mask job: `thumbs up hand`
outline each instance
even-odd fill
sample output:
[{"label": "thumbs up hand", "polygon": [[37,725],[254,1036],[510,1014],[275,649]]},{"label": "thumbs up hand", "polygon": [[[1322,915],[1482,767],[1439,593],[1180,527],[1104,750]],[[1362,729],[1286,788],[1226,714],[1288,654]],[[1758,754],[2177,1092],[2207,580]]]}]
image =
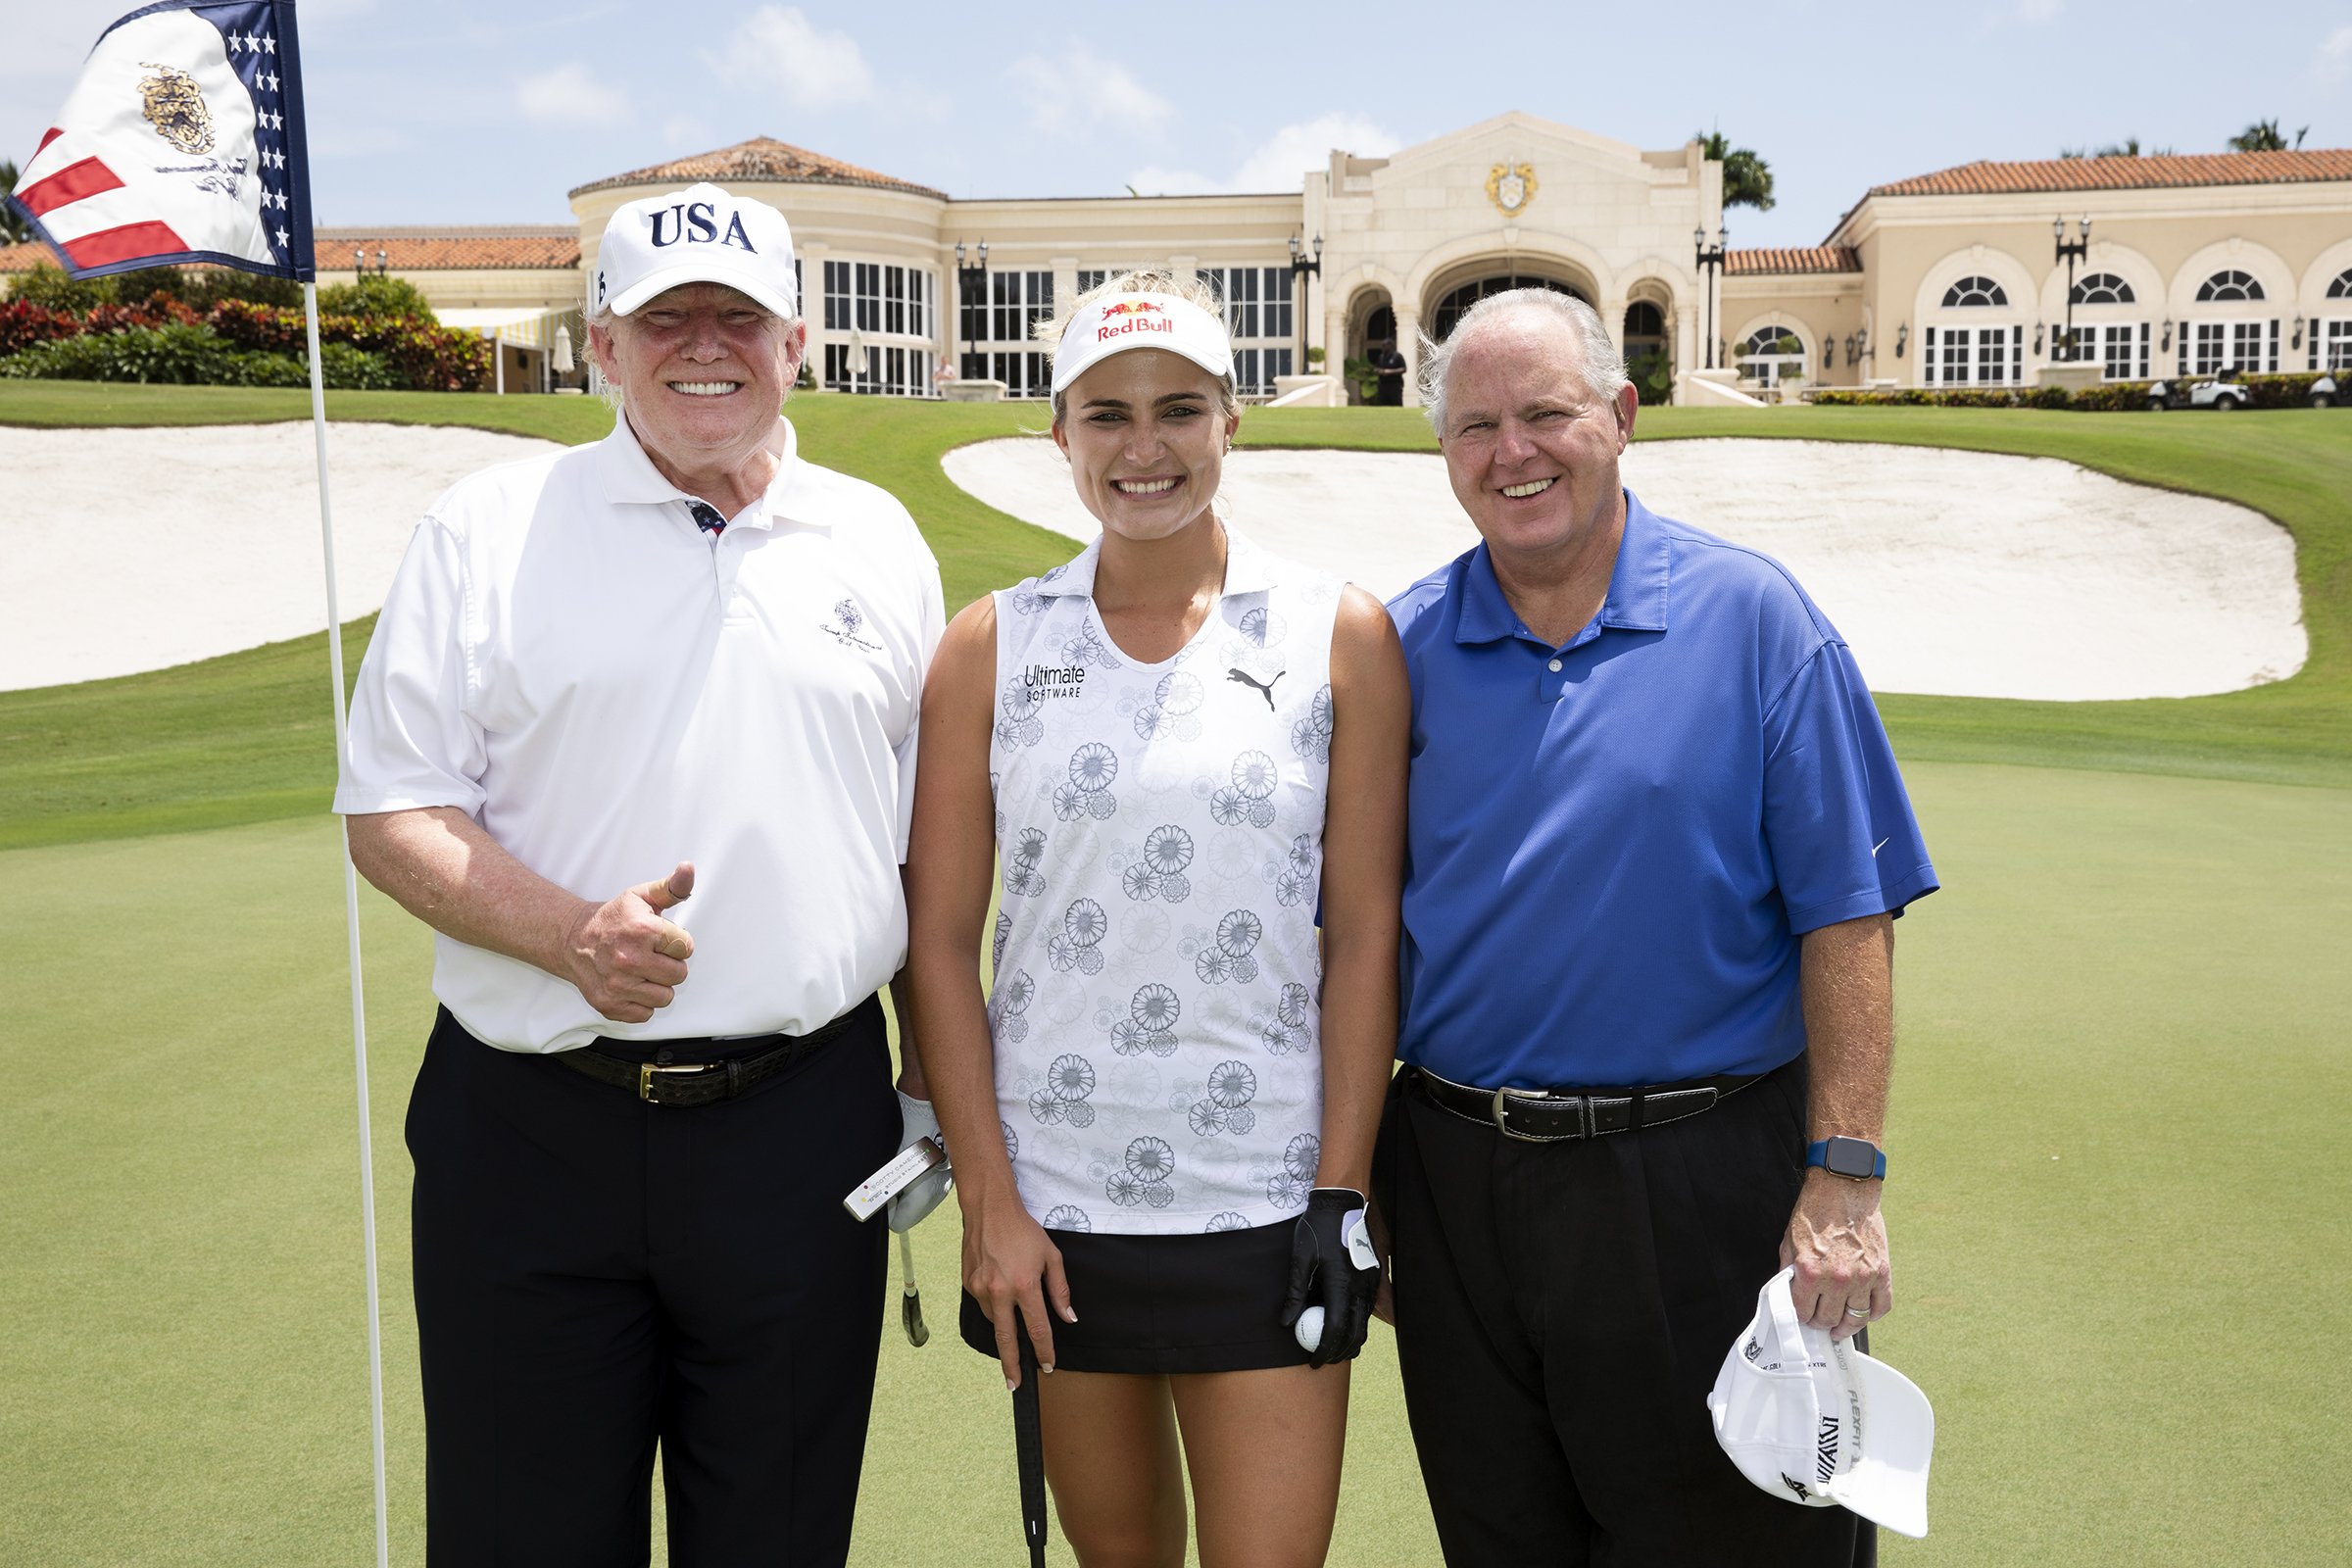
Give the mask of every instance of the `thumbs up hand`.
[{"label": "thumbs up hand", "polygon": [[564,949],[571,979],[584,998],[605,1017],[622,1023],[643,1023],[673,999],[676,987],[684,982],[693,949],[692,936],[662,913],[690,898],[696,876],[691,862],[680,862],[667,877],[632,887],[605,904],[586,907],[567,935]]}]

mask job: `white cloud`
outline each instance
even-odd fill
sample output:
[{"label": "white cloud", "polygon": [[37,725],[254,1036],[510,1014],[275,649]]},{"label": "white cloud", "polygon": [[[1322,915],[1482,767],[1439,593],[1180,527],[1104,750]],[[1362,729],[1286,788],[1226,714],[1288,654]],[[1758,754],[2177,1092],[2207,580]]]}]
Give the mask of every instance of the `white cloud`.
[{"label": "white cloud", "polygon": [[578,62],[568,62],[522,79],[517,88],[517,103],[524,117],[534,122],[555,125],[582,125],[595,122],[619,123],[633,119],[631,103],[622,90],[595,76],[586,66]]},{"label": "white cloud", "polygon": [[2320,45],[2313,67],[2314,74],[2324,83],[2331,84],[2342,79],[2352,65],[2352,24],[2334,29]]},{"label": "white cloud", "polygon": [[1050,59],[1031,55],[1015,62],[1005,74],[1028,104],[1032,127],[1050,134],[1097,135],[1109,132],[1140,136],[1158,132],[1173,121],[1174,105],[1141,83],[1124,67],[1075,48]]},{"label": "white cloud", "polygon": [[1242,161],[1230,178],[1213,178],[1191,171],[1154,166],[1137,170],[1129,181],[1142,194],[1201,194],[1221,192],[1283,192],[1298,190],[1305,174],[1326,165],[1332,151],[1340,148],[1361,157],[1387,157],[1399,147],[1399,138],[1362,116],[1334,111],[1307,122],[1282,126]]},{"label": "white cloud", "polygon": [[704,57],[717,74],[730,82],[777,91],[793,107],[813,111],[862,102],[874,96],[874,75],[858,42],[846,32],[821,30],[798,7],[766,5],[752,13],[729,37],[723,51]]},{"label": "white cloud", "polygon": [[2063,8],[2063,0],[2017,0],[2013,10],[2013,19],[2029,25],[2037,25],[2053,21]]}]

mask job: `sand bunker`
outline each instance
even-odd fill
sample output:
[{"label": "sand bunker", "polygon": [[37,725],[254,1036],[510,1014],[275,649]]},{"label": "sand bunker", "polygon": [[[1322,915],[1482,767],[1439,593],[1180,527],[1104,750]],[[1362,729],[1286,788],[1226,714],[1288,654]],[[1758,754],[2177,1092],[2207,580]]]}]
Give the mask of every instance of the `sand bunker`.
[{"label": "sand bunker", "polygon": [[[0,691],[43,686],[154,669],[324,629],[326,614],[312,425],[302,424],[64,430],[0,427],[0,470],[9,480],[0,509]],[[451,482],[476,469],[553,449],[545,441],[461,428],[334,423],[328,431],[341,612],[349,619],[380,608],[406,543],[424,508]]]},{"label": "sand bunker", "polygon": [[[1652,510],[1768,553],[1788,566],[1849,640],[1876,690],[2059,700],[2189,696],[2235,690],[2291,675],[2307,658],[2291,537],[2249,508],[2125,483],[2061,461],[1887,445],[1725,439],[1639,443],[1623,459],[1627,481]],[[1241,451],[1227,459],[1224,489],[1235,522],[1272,549],[1390,595],[1477,541],[1434,455]],[[957,485],[999,509],[1079,540],[1099,530],[1073,494],[1064,462],[1046,439],[991,440],[948,454],[944,467]]]},{"label": "sand bunker", "polygon": [[[1788,564],[1849,639],[1878,690],[2070,700],[2193,695],[2232,690],[2290,675],[2307,657],[2289,536],[2249,509],[2123,483],[2062,462],[1936,449],[1788,441],[1697,440],[1639,444],[1624,459],[1628,480],[1653,509],[1768,552]],[[11,481],[0,514],[0,690],[42,686],[157,668],[323,629],[325,618],[310,426],[286,425],[82,430],[0,428],[0,470]],[[1228,460],[1226,490],[1235,519],[1274,550],[1391,594],[1476,541],[1435,456],[1244,450]],[[335,423],[330,430],[342,611],[353,617],[379,607],[416,520],[439,490],[473,469],[550,450],[547,442],[469,429]],[[1081,540],[1096,532],[1048,440],[992,440],[949,454],[945,468],[962,488],[999,509]]]}]

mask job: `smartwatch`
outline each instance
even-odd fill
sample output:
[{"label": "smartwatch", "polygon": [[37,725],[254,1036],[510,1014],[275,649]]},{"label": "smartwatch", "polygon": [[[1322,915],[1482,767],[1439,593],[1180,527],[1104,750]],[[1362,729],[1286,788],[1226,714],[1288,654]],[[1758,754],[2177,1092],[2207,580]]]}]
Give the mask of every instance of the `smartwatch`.
[{"label": "smartwatch", "polygon": [[1823,1167],[1835,1175],[1854,1180],[1885,1179],[1887,1160],[1883,1150],[1867,1140],[1838,1136],[1809,1144],[1804,1164],[1808,1167]]}]

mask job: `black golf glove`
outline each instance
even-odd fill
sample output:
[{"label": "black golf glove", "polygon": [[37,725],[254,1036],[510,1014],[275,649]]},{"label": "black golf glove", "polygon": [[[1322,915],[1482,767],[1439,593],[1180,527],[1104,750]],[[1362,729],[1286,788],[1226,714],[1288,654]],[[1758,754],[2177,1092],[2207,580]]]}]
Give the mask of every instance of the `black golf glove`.
[{"label": "black golf glove", "polygon": [[1295,1224],[1290,1284],[1280,1321],[1292,1327],[1310,1305],[1320,1305],[1325,1315],[1320,1339],[1307,1361],[1312,1368],[1354,1357],[1364,1343],[1381,1273],[1366,1225],[1364,1194],[1346,1188],[1316,1188],[1311,1192],[1304,1214]]}]

